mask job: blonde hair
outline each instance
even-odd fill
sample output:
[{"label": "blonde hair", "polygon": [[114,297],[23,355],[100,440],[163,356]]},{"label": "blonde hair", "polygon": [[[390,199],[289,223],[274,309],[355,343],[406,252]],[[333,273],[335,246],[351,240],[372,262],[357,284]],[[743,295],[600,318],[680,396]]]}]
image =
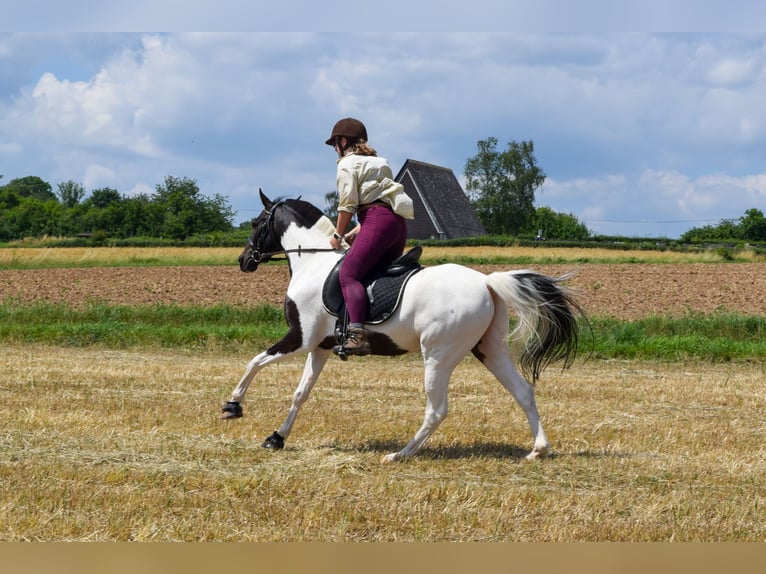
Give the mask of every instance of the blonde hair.
[{"label": "blonde hair", "polygon": [[377,156],[377,151],[368,145],[366,140],[359,139],[349,146],[347,153],[352,153],[357,155],[370,156]]}]

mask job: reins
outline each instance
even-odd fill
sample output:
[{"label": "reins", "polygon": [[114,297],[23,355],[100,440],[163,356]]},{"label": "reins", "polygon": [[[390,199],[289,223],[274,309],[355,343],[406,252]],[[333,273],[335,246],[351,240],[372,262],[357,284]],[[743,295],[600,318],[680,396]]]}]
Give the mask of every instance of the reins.
[{"label": "reins", "polygon": [[299,244],[298,248],[292,249],[286,249],[264,253],[258,252],[258,257],[255,256],[256,250],[251,248],[251,258],[258,263],[269,260],[275,255],[294,253],[298,253],[299,257],[303,253],[308,253],[329,252],[336,251],[336,249],[330,248],[302,248]]},{"label": "reins", "polygon": [[[285,255],[296,252],[299,256],[303,253],[308,253],[331,252],[337,250],[332,248],[303,248],[299,245],[297,248],[289,249],[284,249],[268,252],[261,252],[260,245],[256,245],[251,238],[247,241],[251,251],[250,258],[257,264],[269,260],[276,255]],[[273,222],[274,212],[276,208],[284,204],[284,200],[279,200],[268,209],[264,209],[268,217],[266,224],[266,229],[271,231]],[[260,235],[258,243],[262,243]]]}]

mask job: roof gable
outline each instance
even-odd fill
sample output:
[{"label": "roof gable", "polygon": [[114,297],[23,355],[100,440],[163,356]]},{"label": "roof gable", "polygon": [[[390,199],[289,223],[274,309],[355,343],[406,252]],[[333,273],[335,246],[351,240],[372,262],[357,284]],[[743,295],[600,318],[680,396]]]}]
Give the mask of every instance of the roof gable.
[{"label": "roof gable", "polygon": [[415,239],[427,239],[433,237],[448,239],[486,235],[485,230],[458,181],[451,169],[408,159],[394,179],[404,185],[406,193],[412,198],[415,205],[415,221],[408,221],[408,236]]}]

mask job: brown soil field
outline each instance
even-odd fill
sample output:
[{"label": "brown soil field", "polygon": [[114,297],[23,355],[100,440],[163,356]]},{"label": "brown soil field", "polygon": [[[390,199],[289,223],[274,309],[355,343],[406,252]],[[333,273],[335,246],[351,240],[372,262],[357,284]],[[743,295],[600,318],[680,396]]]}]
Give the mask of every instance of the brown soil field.
[{"label": "brown soil field", "polygon": [[[284,265],[263,265],[253,274],[244,274],[235,266],[124,267],[15,270],[0,270],[0,300],[66,302],[76,307],[84,303],[97,301],[117,305],[143,305],[166,304],[189,305],[254,305],[260,303],[282,304],[289,279],[288,268]],[[571,271],[576,273],[569,283],[579,294],[579,299],[587,313],[593,316],[609,316],[629,320],[652,315],[679,315],[689,311],[708,313],[721,309],[756,315],[766,315],[766,265],[757,263],[702,263],[698,264],[576,264],[529,266],[534,270],[555,277]],[[472,266],[484,273],[509,268],[497,265]]]}]

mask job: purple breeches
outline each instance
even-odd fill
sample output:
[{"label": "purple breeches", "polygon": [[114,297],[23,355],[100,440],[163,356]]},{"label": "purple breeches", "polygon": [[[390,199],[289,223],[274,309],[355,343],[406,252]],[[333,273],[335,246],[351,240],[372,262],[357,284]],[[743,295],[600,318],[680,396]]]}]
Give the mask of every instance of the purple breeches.
[{"label": "purple breeches", "polygon": [[368,304],[366,291],[361,281],[377,265],[390,263],[402,254],[406,243],[407,232],[405,220],[383,205],[374,205],[364,210],[360,210],[357,215],[361,228],[345,258],[340,270],[340,282],[351,323],[364,323]]}]

